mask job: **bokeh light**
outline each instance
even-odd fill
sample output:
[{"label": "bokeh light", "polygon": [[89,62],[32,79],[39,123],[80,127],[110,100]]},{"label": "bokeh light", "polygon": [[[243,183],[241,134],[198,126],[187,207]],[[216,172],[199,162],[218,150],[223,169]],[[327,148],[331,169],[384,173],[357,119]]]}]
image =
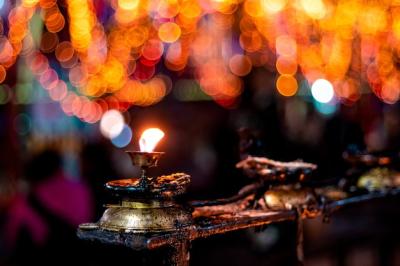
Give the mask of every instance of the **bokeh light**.
[{"label": "bokeh light", "polygon": [[139,1],[137,0],[118,0],[118,6],[123,9],[132,11],[133,10],[139,5]]},{"label": "bokeh light", "polygon": [[311,91],[313,98],[317,101],[321,103],[327,103],[331,101],[333,99],[334,95],[334,91],[333,86],[328,80],[324,79],[318,79],[313,83],[311,87]]},{"label": "bokeh light", "polygon": [[3,83],[6,77],[6,68],[5,70],[4,66],[0,65],[0,83]]},{"label": "bokeh light", "polygon": [[295,95],[298,89],[298,87],[297,80],[291,75],[282,75],[277,79],[276,86],[278,91],[281,95],[289,97]]},{"label": "bokeh light", "polygon": [[166,22],[168,23],[164,23],[159,27],[158,31],[158,35],[161,41],[168,43],[172,43],[178,40],[181,34],[181,30],[179,26],[176,23],[172,22]]},{"label": "bokeh light", "polygon": [[124,125],[123,129],[119,135],[111,139],[111,141],[116,147],[121,148],[125,147],[131,142],[132,138],[132,132],[131,128],[127,125]]},{"label": "bokeh light", "polygon": [[322,103],[317,101],[313,101],[313,104],[316,110],[321,114],[327,117],[334,115],[337,110],[338,110],[338,106],[337,103]]},{"label": "bokeh light", "polygon": [[41,39],[40,49],[45,53],[49,53],[53,52],[58,44],[59,40],[58,35],[54,33],[48,32],[44,32]]},{"label": "bokeh light", "polygon": [[[48,0],[26,0],[22,1],[0,1],[0,6],[5,12],[0,24],[0,83],[12,82],[7,73],[22,56],[33,76],[47,92],[51,100],[59,102],[63,111],[89,123],[97,121],[110,109],[126,110],[131,106],[150,106],[162,101],[175,86],[171,81],[159,77],[163,72],[176,77],[174,83],[183,77],[192,79],[199,86],[188,89],[189,93],[173,92],[180,99],[209,99],[226,108],[235,108],[245,87],[243,79],[256,69],[277,73],[276,88],[279,94],[288,97],[297,95],[298,88],[297,79],[313,84],[312,95],[319,102],[330,102],[335,94],[339,103],[350,105],[358,101],[364,93],[372,93],[382,101],[390,105],[398,102],[400,95],[398,60],[400,39],[400,23],[398,5],[392,1],[369,1],[363,0],[345,1],[301,0],[297,1],[277,0],[213,0],[209,1],[191,0],[184,1],[170,0],[149,1],[129,0],[116,0],[104,2],[71,0],[64,1]],[[18,101],[29,102],[31,93],[18,83],[16,91]],[[316,81],[324,76],[331,86]]]},{"label": "bokeh light", "polygon": [[229,62],[229,67],[232,73],[238,76],[244,76],[250,73],[250,72],[252,68],[252,63],[248,56],[244,55],[237,54],[237,55],[232,56]]},{"label": "bokeh light", "polygon": [[298,66],[295,58],[291,57],[279,56],[276,62],[276,68],[278,72],[279,73],[283,75],[283,74],[292,75],[296,74]]},{"label": "bokeh light", "polygon": [[301,0],[300,3],[307,15],[314,19],[321,19],[325,17],[327,11],[323,1],[321,0]]},{"label": "bokeh light", "polygon": [[55,51],[55,55],[58,61],[63,62],[65,62],[69,60],[73,57],[74,53],[74,50],[71,43],[66,41],[65,41],[58,44]]},{"label": "bokeh light", "polygon": [[291,36],[285,35],[280,35],[276,40],[276,53],[282,56],[293,56],[295,55],[297,50],[297,46],[296,42]]},{"label": "bokeh light", "polygon": [[8,103],[11,99],[11,95],[12,96],[10,88],[6,85],[0,85],[0,104],[4,104]]},{"label": "bokeh light", "polygon": [[0,64],[2,64],[6,63],[12,58],[13,54],[13,48],[11,44],[8,39],[4,37],[0,37]]},{"label": "bokeh light", "polygon": [[25,135],[29,133],[31,131],[32,127],[32,123],[31,118],[28,114],[24,113],[21,113],[17,115],[14,120],[14,128],[19,135]]},{"label": "bokeh light", "polygon": [[263,6],[268,12],[272,13],[276,13],[280,11],[285,8],[286,4],[287,4],[287,0],[263,0]]},{"label": "bokeh light", "polygon": [[120,111],[113,109],[104,113],[101,118],[100,123],[100,130],[103,135],[104,136],[110,139],[114,138],[121,134],[121,133],[124,128],[125,122],[124,124],[124,119]]}]

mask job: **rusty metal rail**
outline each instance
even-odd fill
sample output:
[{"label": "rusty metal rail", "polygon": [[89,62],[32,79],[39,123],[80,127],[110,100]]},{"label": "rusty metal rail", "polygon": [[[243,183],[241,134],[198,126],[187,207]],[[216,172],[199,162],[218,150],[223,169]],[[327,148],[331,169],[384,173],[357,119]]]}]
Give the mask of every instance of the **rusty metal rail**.
[{"label": "rusty metal rail", "polygon": [[[195,224],[187,229],[171,232],[147,234],[142,233],[114,232],[102,230],[92,224],[80,228],[77,233],[78,237],[85,240],[96,241],[106,244],[126,246],[135,250],[148,249],[154,249],[168,245],[172,245],[177,242],[190,241],[201,238],[247,228],[260,226],[283,221],[296,220],[299,216],[296,210],[270,211],[262,210],[241,210],[233,212],[220,212],[217,214],[212,214],[212,209],[224,209],[225,205],[213,206],[196,208],[194,212]],[[395,189],[382,192],[375,192],[351,197],[341,200],[330,202],[321,207],[315,212],[313,216],[302,215],[303,219],[311,218],[321,215],[329,215],[333,212],[345,206],[381,198],[400,195],[400,189]]]}]

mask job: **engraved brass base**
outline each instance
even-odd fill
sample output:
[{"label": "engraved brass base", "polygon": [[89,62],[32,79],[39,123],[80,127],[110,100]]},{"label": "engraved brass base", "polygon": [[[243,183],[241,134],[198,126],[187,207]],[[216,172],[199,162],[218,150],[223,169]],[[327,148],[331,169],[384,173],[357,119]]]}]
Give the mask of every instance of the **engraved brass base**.
[{"label": "engraved brass base", "polygon": [[176,231],[186,228],[193,224],[191,210],[176,203],[173,198],[184,193],[187,187],[190,183],[190,176],[184,173],[178,173],[153,177],[149,177],[146,172],[148,168],[157,166],[158,161],[164,153],[160,152],[145,152],[131,151],[127,152],[130,156],[133,164],[142,168],[142,176],[137,178],[132,178],[109,181],[105,184],[105,188],[112,194],[121,200],[120,204],[116,205],[108,205],[106,210],[100,220],[94,224],[82,224],[79,229],[86,230],[96,228],[109,231],[140,233],[154,233]]},{"label": "engraved brass base", "polygon": [[126,201],[122,201],[122,205],[110,205],[103,215],[98,224],[100,228],[111,231],[121,231],[138,233],[142,233],[153,232],[151,233],[173,231],[181,229],[191,225],[192,223],[192,216],[190,211],[185,209],[181,206],[171,201],[166,202],[153,200],[149,201],[128,200]]}]

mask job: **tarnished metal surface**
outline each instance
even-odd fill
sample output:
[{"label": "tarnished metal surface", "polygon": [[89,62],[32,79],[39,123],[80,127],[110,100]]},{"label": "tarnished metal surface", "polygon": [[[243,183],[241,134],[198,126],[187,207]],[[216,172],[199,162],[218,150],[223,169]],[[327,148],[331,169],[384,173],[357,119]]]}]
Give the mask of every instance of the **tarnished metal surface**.
[{"label": "tarnished metal surface", "polygon": [[[190,183],[190,175],[183,173],[174,173],[172,174],[159,176],[157,177],[150,177],[134,178],[115,180],[107,182],[105,186],[111,193],[119,196],[123,198],[126,197],[140,199],[169,199],[178,195],[183,194],[186,190]],[[145,180],[145,183],[142,181]]]},{"label": "tarnished metal surface", "polygon": [[156,167],[161,156],[164,155],[164,152],[150,152],[130,151],[126,151],[131,158],[133,165],[145,168]]},{"label": "tarnished metal surface", "polygon": [[317,203],[317,199],[315,195],[313,190],[306,188],[301,188],[295,189],[291,187],[283,186],[273,188],[265,192],[262,203],[265,203],[265,207],[272,210],[292,209],[297,206],[301,206],[304,208],[313,208]]},{"label": "tarnished metal surface", "polygon": [[202,216],[197,218],[195,224],[195,230],[191,232],[190,236],[192,240],[199,238],[207,237],[213,235],[218,234],[222,234],[231,231],[260,226],[282,221],[293,220],[296,218],[295,211],[281,211],[277,212],[271,211],[267,212],[258,210],[247,210],[249,211],[244,211],[234,214],[231,213],[227,214],[223,214],[207,217]]},{"label": "tarnished metal surface", "polygon": [[161,204],[162,202],[153,201],[152,204],[148,204],[134,201],[132,202],[126,202],[122,204],[122,206],[111,207],[107,209],[98,223],[101,228],[113,231],[121,231],[138,233],[143,232],[164,232],[171,231],[188,226],[192,224],[192,218],[191,213],[179,206],[172,203]]},{"label": "tarnished metal surface", "polygon": [[304,240],[304,233],[303,220],[301,217],[302,214],[300,209],[297,209],[297,213],[296,224],[297,228],[296,233],[296,253],[298,265],[300,266],[304,265],[304,250],[303,246]]},{"label": "tarnished metal surface", "polygon": [[244,173],[251,178],[261,178],[265,180],[280,182],[302,182],[311,177],[313,172],[317,169],[317,165],[300,161],[284,162],[274,160],[264,157],[258,157],[248,156],[247,158],[237,163],[236,166],[238,168],[243,169]]},{"label": "tarnished metal surface", "polygon": [[[122,203],[114,205],[108,205],[106,210],[100,220],[96,225],[100,230],[107,231],[137,233],[154,233],[175,231],[192,225],[192,218],[190,210],[174,202],[173,197],[178,195],[184,193],[187,187],[190,183],[190,176],[184,173],[178,173],[154,177],[150,177],[146,175],[146,168],[157,166],[158,161],[164,153],[160,152],[146,152],[131,151],[127,152],[130,156],[133,164],[142,168],[142,176],[139,178],[133,178],[110,181],[106,184],[106,188],[115,195],[120,197]],[[84,225],[81,229],[89,231],[92,226]]]},{"label": "tarnished metal surface", "polygon": [[[78,231],[78,236],[83,239],[94,241],[99,241],[106,244],[121,245],[135,249],[153,249],[185,240],[193,240],[197,238],[206,237],[231,231],[289,220],[295,220],[298,216],[295,210],[272,211],[264,210],[240,210],[234,213],[228,209],[232,207],[226,205],[222,206],[212,206],[197,208],[194,213],[194,225],[183,229],[178,229],[172,232],[147,234],[141,233],[131,233],[106,231],[94,226],[81,227]],[[371,193],[364,195],[352,197],[341,200],[328,203],[319,207],[317,215],[328,215],[342,207],[353,204],[384,197],[400,195],[400,189],[390,190],[390,191]],[[301,218],[311,218],[314,216],[308,216],[302,213]],[[222,209],[228,210],[225,214]]]},{"label": "tarnished metal surface", "polygon": [[162,153],[129,152],[133,163],[141,167],[143,171],[143,177],[112,181],[107,184],[107,188],[116,193],[122,200],[121,204],[109,206],[98,223],[86,224],[81,225],[78,231],[78,236],[82,239],[102,242],[108,244],[125,246],[136,250],[147,249],[154,249],[165,246],[169,247],[168,265],[187,266],[189,261],[189,245],[192,240],[217,234],[289,220],[295,220],[297,224],[297,257],[300,266],[303,262],[303,231],[302,220],[322,215],[327,218],[332,212],[345,205],[388,196],[400,194],[400,190],[395,189],[346,198],[348,194],[336,187],[330,189],[326,187],[319,190],[302,186],[306,178],[311,176],[317,165],[297,161],[286,163],[259,157],[249,157],[238,164],[251,177],[258,177],[256,182],[245,187],[236,195],[230,198],[207,201],[199,201],[188,203],[190,209],[174,203],[173,197],[184,192],[190,181],[190,176],[183,173],[162,176],[155,178],[146,176],[146,169],[156,165]]}]

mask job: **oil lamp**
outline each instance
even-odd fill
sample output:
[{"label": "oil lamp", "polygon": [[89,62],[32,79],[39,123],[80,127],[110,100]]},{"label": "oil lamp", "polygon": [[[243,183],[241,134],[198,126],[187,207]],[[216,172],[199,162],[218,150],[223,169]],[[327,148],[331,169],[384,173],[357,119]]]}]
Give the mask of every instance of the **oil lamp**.
[{"label": "oil lamp", "polygon": [[155,152],[153,151],[158,143],[164,136],[164,132],[157,128],[151,128],[144,131],[139,141],[140,151],[127,151],[131,158],[133,165],[140,167],[142,173],[139,186],[145,190],[149,190],[149,184],[151,184],[152,180],[146,173],[148,168],[156,167],[160,158],[164,153],[162,152]]},{"label": "oil lamp", "polygon": [[87,229],[88,226],[110,231],[119,231],[138,233],[152,233],[174,231],[190,226],[192,223],[191,211],[175,202],[174,197],[184,193],[190,182],[190,176],[184,173],[178,173],[154,177],[148,176],[148,168],[156,167],[164,152],[154,152],[154,149],[159,141],[164,137],[164,133],[158,128],[151,128],[144,131],[139,141],[140,151],[127,151],[134,165],[141,168],[141,176],[127,179],[110,181],[105,185],[108,190],[120,199],[119,204],[111,205],[106,205],[107,208],[99,221],[94,224],[85,224],[81,225],[80,229]]}]

